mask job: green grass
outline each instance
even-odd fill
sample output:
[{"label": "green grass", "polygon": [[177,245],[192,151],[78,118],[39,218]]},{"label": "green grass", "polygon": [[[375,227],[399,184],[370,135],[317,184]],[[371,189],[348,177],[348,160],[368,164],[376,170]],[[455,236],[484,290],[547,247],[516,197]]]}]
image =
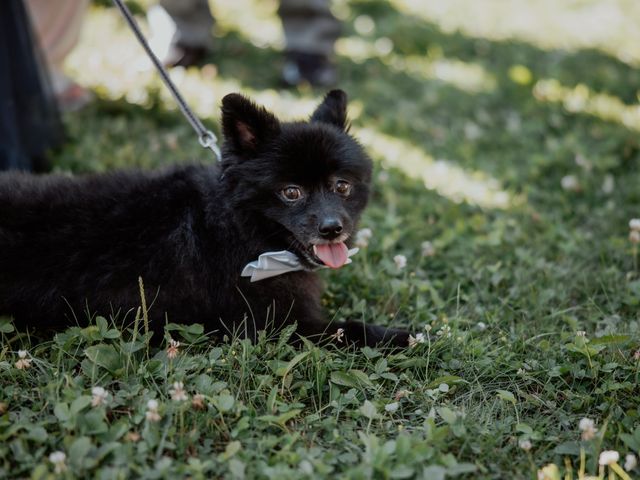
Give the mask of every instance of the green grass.
[{"label": "green grass", "polygon": [[[409,0],[335,2],[336,12],[344,18],[345,36],[338,47],[341,87],[350,94],[353,129],[376,158],[374,194],[361,225],[374,231],[368,245],[346,269],[323,273],[328,287],[324,300],[330,317],[406,326],[419,332],[431,327],[431,341],[392,356],[367,348],[357,351],[306,345],[298,349],[287,346],[287,333],[252,344],[237,339],[213,346],[198,327],[171,326],[168,334],[181,342],[177,357],[169,360],[165,350],[147,346],[144,329],[99,318],[48,338],[33,338],[4,321],[0,325],[0,476],[43,478],[56,474],[48,456],[56,450],[66,453],[66,471],[58,476],[100,478],[450,478],[533,478],[544,464],[571,461],[576,475],[581,448],[586,454],[587,471],[596,474],[599,451],[612,450],[640,453],[640,359],[640,277],[637,255],[628,239],[630,219],[640,217],[639,44],[635,36],[640,14],[632,2],[598,2],[610,15],[600,30],[583,23],[604,14],[587,1],[567,2],[550,13],[548,2],[486,3],[474,24],[463,14],[477,3],[460,0],[440,9]],[[130,167],[148,168],[195,159],[210,161],[152,72],[138,68],[141,54],[112,8],[92,10],[83,40],[68,62],[71,72],[96,91],[98,100],[86,110],[66,117],[70,143],[53,158],[55,170],[81,172]],[[278,91],[281,39],[273,2],[238,0],[233,6],[214,1],[220,24],[210,66],[177,73],[176,81],[209,126],[219,131],[217,105],[226,92],[243,90],[285,117],[309,115],[322,91]],[[593,418],[599,431],[592,441],[580,441],[579,419]],[[110,393],[106,405],[91,406],[91,389],[99,385]],[[169,391],[175,381],[183,381],[189,400],[173,402]],[[160,422],[146,420],[147,401],[158,399]],[[16,369],[20,349],[28,350],[30,369]],[[434,255],[421,255],[423,241],[433,242]],[[405,254],[408,266],[399,270],[392,257]],[[203,410],[191,405],[195,394],[204,394]],[[560,186],[566,176],[573,176],[575,189]],[[508,20],[524,14],[530,19],[526,25]],[[532,442],[528,452],[518,446],[523,439]],[[559,29],[549,16],[566,22]]]}]

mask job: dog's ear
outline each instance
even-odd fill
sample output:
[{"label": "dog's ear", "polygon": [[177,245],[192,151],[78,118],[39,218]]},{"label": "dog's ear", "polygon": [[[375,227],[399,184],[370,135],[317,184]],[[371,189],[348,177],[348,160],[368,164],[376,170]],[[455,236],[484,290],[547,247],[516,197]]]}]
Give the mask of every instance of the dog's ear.
[{"label": "dog's ear", "polygon": [[280,124],[277,118],[263,107],[257,105],[247,98],[239,94],[232,93],[225,96],[222,100],[222,123],[225,140],[230,143],[237,154],[244,155],[250,155],[258,150],[262,144],[277,136],[280,131]]},{"label": "dog's ear", "polygon": [[331,124],[345,131],[348,129],[347,120],[347,95],[344,91],[335,89],[328,92],[323,101],[317,108],[311,117],[311,122],[319,122]]}]

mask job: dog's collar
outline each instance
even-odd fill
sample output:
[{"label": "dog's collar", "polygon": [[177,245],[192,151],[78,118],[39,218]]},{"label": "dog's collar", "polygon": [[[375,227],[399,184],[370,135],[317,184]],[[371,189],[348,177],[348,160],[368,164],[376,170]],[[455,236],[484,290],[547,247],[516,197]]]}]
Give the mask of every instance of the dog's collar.
[{"label": "dog's collar", "polygon": [[[260,255],[257,260],[251,262],[245,266],[241,274],[242,277],[251,277],[251,282],[254,282],[286,273],[304,270],[311,271],[329,267],[323,265],[313,269],[307,268],[303,266],[298,256],[292,252],[283,249],[283,251],[267,252]],[[348,257],[355,255],[359,251],[358,247],[348,250]],[[347,258],[347,264],[352,262],[351,258]]]}]

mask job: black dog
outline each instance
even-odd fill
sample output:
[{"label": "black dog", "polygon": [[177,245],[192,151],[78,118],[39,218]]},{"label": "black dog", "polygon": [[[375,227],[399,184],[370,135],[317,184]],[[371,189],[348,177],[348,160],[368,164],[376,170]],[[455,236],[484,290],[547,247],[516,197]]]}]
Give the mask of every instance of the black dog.
[{"label": "black dog", "polygon": [[[238,93],[223,98],[222,117],[225,141],[221,165],[179,167],[159,172],[125,172],[84,177],[50,176],[40,177],[16,173],[0,174],[0,314],[13,315],[17,324],[44,328],[70,325],[73,312],[90,312],[104,315],[128,313],[141,303],[136,280],[142,276],[150,303],[151,327],[160,332],[166,320],[181,323],[199,323],[220,335],[236,329],[253,339],[259,330],[297,323],[299,334],[318,340],[336,335],[340,327],[348,342],[364,345],[388,344],[407,346],[407,332],[354,322],[328,324],[320,306],[321,284],[313,270],[323,265],[338,268],[347,262],[347,245],[370,193],[371,161],[361,147],[347,132],[345,93],[337,90],[329,93],[307,122],[285,123]],[[299,258],[300,270],[253,282],[241,275],[246,266],[265,252],[287,250]]]}]

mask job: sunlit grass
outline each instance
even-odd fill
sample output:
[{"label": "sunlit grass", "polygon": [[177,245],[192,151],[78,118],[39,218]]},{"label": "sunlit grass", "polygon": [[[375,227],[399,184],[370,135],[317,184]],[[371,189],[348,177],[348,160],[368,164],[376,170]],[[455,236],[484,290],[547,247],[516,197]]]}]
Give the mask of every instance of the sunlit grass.
[{"label": "sunlit grass", "polygon": [[[150,102],[149,91],[157,91],[166,107],[170,109],[178,109],[172,96],[161,83],[156,71],[143,50],[116,11],[94,10],[90,16],[91,28],[84,28],[82,35],[82,40],[67,61],[68,70],[78,82],[97,91],[103,98],[111,100],[125,98],[128,102],[144,106]],[[220,78],[215,66],[209,65],[199,69],[190,69],[176,68],[168,72],[182,94],[199,115],[205,117],[217,117],[221,98],[227,93],[238,91],[242,88],[238,80]],[[110,40],[107,48],[96,48],[107,35]],[[144,22],[139,23],[144,26]]]},{"label": "sunlit grass", "polygon": [[640,131],[640,104],[628,105],[621,101],[618,97],[604,93],[595,92],[583,83],[573,87],[568,87],[563,85],[555,79],[542,79],[535,84],[533,91],[535,98],[544,102],[561,103],[566,110],[571,113],[585,113],[604,120],[618,123],[630,129]]},{"label": "sunlit grass", "polygon": [[[94,10],[90,15],[91,28],[84,28],[81,42],[68,59],[66,65],[68,70],[78,82],[97,91],[102,98],[109,100],[124,99],[133,104],[147,106],[151,101],[150,92],[157,92],[164,107],[169,110],[178,110],[175,100],[161,82],[156,71],[140,45],[125,25],[116,11]],[[301,118],[310,114],[318,96],[307,95],[302,98],[297,94],[271,89],[256,90],[242,84],[240,80],[224,75],[213,63],[200,68],[174,68],[169,71],[169,75],[189,104],[200,117],[218,119],[221,99],[228,93],[242,92],[262,104],[289,119]],[[96,48],[107,35],[110,40],[108,48]],[[234,18],[226,9],[224,18]],[[144,21],[140,21],[141,26],[145,26]]]},{"label": "sunlit grass", "polygon": [[373,40],[354,36],[340,39],[336,46],[337,53],[355,62],[360,62],[370,59],[378,59],[393,72],[407,73],[422,81],[427,80],[438,80],[452,85],[462,90],[470,92],[491,91],[496,87],[495,77],[479,64],[444,58],[439,55],[433,57],[427,51],[423,56],[415,55],[402,56],[393,53],[393,45],[390,39],[383,37]]},{"label": "sunlit grass", "polygon": [[479,171],[470,172],[462,168],[451,161],[444,159],[437,159],[409,143],[368,128],[362,128],[355,131],[358,137],[375,157],[380,159],[384,167],[398,168],[409,177],[421,180],[428,189],[434,190],[439,194],[455,202],[465,202],[485,208],[497,208],[504,209],[513,205],[514,199],[509,193],[501,188],[498,181]]},{"label": "sunlit grass", "polygon": [[[217,35],[229,30],[241,31],[245,34],[248,41],[255,46],[262,48],[266,47],[281,48],[284,44],[284,37],[279,19],[276,14],[279,4],[278,0],[240,0],[226,1],[208,0],[209,6],[216,22],[213,33]],[[135,0],[146,9],[159,4],[157,0]]]},{"label": "sunlit grass", "polygon": [[460,0],[436,1],[408,0],[391,0],[394,6],[409,15],[414,15],[436,24],[446,32],[459,30],[471,36],[495,40],[515,39],[529,43],[543,49],[559,49],[576,50],[586,48],[599,48],[625,62],[636,65],[640,62],[640,30],[637,20],[640,15],[640,3],[633,0],[611,0],[559,2],[555,0],[498,0],[487,2]]},{"label": "sunlit grass", "polygon": [[253,45],[260,48],[268,47],[282,50],[284,46],[284,36],[280,19],[276,14],[279,2],[275,0],[235,0],[223,2],[210,2],[220,30],[232,30],[241,32],[246,39]]}]

